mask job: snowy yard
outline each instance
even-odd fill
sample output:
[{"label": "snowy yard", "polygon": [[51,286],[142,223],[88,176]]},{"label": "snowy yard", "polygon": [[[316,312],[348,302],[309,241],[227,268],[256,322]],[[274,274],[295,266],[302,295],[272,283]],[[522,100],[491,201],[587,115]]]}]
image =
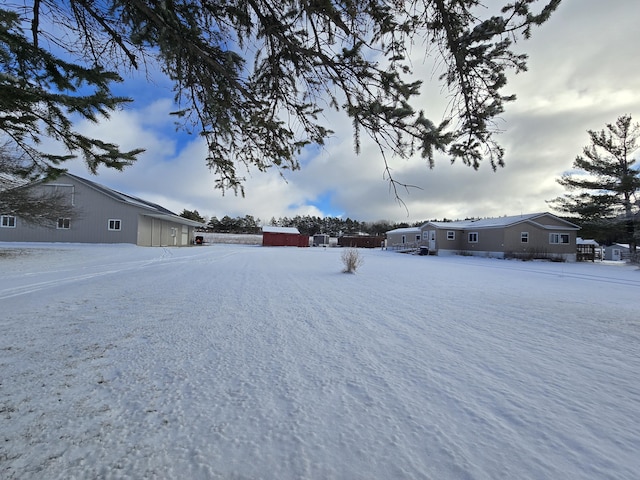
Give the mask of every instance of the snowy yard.
[{"label": "snowy yard", "polygon": [[526,262],[460,257],[419,257],[378,250],[363,250],[364,264],[356,275],[342,274],[341,249],[276,248],[242,245],[219,245],[174,249],[121,246],[0,244],[0,475],[1,479],[144,478],[173,479],[590,479],[637,479],[640,471],[640,271],[628,265]]}]

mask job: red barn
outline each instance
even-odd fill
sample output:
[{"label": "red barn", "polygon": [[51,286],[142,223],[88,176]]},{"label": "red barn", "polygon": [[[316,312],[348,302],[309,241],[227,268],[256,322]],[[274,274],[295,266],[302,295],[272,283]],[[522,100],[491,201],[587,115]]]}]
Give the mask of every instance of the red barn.
[{"label": "red barn", "polygon": [[264,246],[286,246],[309,247],[309,237],[299,233],[298,229],[293,227],[280,227],[266,226],[262,228],[263,235],[262,244]]}]

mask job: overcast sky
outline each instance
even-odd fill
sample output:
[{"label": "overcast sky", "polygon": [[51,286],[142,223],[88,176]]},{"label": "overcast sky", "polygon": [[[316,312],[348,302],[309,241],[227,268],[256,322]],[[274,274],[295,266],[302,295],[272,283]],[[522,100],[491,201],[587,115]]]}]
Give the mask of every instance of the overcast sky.
[{"label": "overcast sky", "polygon": [[[200,139],[178,135],[168,114],[172,109],[172,94],[168,89],[148,87],[127,110],[113,114],[110,121],[82,129],[117,143],[124,149],[145,148],[145,152],[136,164],[122,172],[101,169],[98,176],[91,176],[79,162],[68,165],[71,172],[118,190],[158,203],[180,214],[184,209],[195,210],[207,217],[252,215],[266,223],[273,217],[302,215],[339,216],[364,221],[384,220],[410,222],[433,219],[500,216],[551,210],[546,202],[566,192],[555,180],[571,167],[574,159],[589,142],[587,129],[600,130],[623,114],[631,114],[636,122],[640,118],[640,0],[564,0],[549,22],[534,30],[532,39],[519,42],[515,48],[529,55],[529,71],[512,76],[503,94],[517,94],[518,100],[509,104],[497,125],[504,131],[497,138],[506,150],[506,166],[494,173],[487,162],[477,171],[460,164],[451,165],[445,157],[436,158],[436,167],[430,170],[423,160],[392,160],[393,173],[397,180],[421,187],[400,192],[404,205],[398,203],[383,176],[384,164],[375,146],[364,144],[360,156],[355,155],[349,119],[342,117],[330,118],[331,126],[337,133],[321,151],[302,159],[302,170],[286,173],[286,182],[275,172],[266,174],[255,171],[247,173],[245,198],[214,189],[214,176],[205,165],[206,148]],[[440,121],[444,102],[436,85],[426,92],[423,107],[428,117]],[[414,70],[423,73],[426,84],[432,76],[432,68],[418,59]]]}]

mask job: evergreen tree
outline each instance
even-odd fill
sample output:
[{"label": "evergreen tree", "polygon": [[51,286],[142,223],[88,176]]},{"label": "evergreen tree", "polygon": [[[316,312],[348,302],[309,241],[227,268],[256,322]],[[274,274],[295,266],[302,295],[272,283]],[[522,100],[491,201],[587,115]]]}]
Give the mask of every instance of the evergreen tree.
[{"label": "evergreen tree", "polygon": [[362,224],[366,232],[371,235],[378,236],[384,235],[388,231],[392,230],[396,227],[390,222],[385,220],[378,220],[378,221],[366,223],[366,222]]},{"label": "evergreen tree", "polygon": [[218,232],[220,228],[220,222],[216,216],[213,216],[209,221],[207,224],[207,229],[212,231],[214,232]]},{"label": "evergreen tree", "polygon": [[203,223],[205,223],[205,219],[201,216],[197,210],[190,211],[185,209],[183,209],[183,211],[180,215],[181,217],[196,221]]},{"label": "evergreen tree", "polygon": [[353,235],[359,233],[359,222],[353,220],[349,218],[347,218],[343,223],[343,233],[346,235]]},{"label": "evergreen tree", "polygon": [[[8,172],[30,179],[40,178],[43,174],[52,177],[61,172],[59,165],[78,154],[82,156],[89,170],[95,174],[100,165],[120,170],[134,161],[141,149],[123,152],[116,145],[82,135],[74,130],[72,120],[81,118],[95,122],[131,100],[111,94],[111,84],[122,80],[119,74],[105,70],[98,61],[89,66],[83,66],[62,60],[40,46],[37,37],[28,39],[24,33],[24,19],[16,12],[0,8],[0,132],[9,149],[14,150],[19,161],[14,162]],[[46,136],[62,143],[69,154],[58,155],[39,150],[39,145]],[[34,15],[32,26],[37,33],[39,25]]]},{"label": "evergreen tree", "polygon": [[238,227],[239,231],[237,233],[255,234],[260,232],[260,228],[258,222],[252,215],[246,215],[242,218],[238,217]]},{"label": "evergreen tree", "polygon": [[588,132],[592,144],[583,148],[583,154],[577,156],[573,164],[574,172],[565,174],[557,181],[568,190],[577,192],[550,201],[558,210],[579,216],[583,222],[615,229],[619,224],[624,226],[626,240],[630,245],[631,254],[634,259],[638,240],[638,225],[640,221],[640,170],[635,166],[636,160],[631,156],[639,150],[640,124],[633,124],[630,114],[618,118],[615,124],[607,124],[605,130]]},{"label": "evergreen tree", "polygon": [[219,231],[226,233],[234,233],[237,231],[238,219],[234,219],[227,215],[220,219],[219,226]]},{"label": "evergreen tree", "polygon": [[[156,64],[173,83],[176,105],[175,117],[183,128],[200,134],[208,144],[207,165],[214,171],[218,188],[243,192],[243,180],[237,169],[299,169],[297,156],[307,144],[322,144],[332,132],[321,120],[324,106],[345,111],[353,122],[357,150],[363,133],[372,137],[383,151],[387,173],[394,185],[386,154],[405,156],[419,153],[433,166],[434,151],[441,151],[477,169],[483,157],[495,168],[503,163],[503,150],[493,139],[493,121],[515,97],[503,94],[508,70],[526,70],[526,56],[513,51],[514,39],[531,35],[531,28],[547,20],[561,0],[526,0],[504,3],[499,15],[481,18],[477,0],[421,0],[402,2],[387,0],[235,0],[125,0],[36,0],[1,4],[0,13],[0,130],[29,155],[22,171],[25,175],[55,174],[63,162],[74,155],[82,155],[92,173],[101,165],[120,169],[134,161],[140,151],[121,152],[117,145],[79,135],[72,127],[76,116],[96,121],[130,100],[113,95],[111,83],[121,81],[120,73]],[[445,69],[440,79],[451,97],[449,117],[437,125],[415,108],[421,81],[413,77],[408,52],[422,40]],[[46,135],[63,143],[69,155],[54,155],[37,149],[38,141]]]}]

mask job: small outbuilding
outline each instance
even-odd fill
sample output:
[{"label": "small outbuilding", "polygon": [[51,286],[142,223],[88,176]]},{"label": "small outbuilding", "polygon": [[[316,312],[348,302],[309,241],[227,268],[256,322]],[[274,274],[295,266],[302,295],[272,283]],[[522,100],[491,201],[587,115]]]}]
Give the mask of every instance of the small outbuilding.
[{"label": "small outbuilding", "polygon": [[621,244],[617,243],[612,245],[604,247],[604,259],[611,261],[624,261],[629,260],[630,256],[630,248],[628,244]]},{"label": "small outbuilding", "polygon": [[602,260],[602,250],[598,242],[593,239],[584,239],[580,237],[576,237],[577,255],[577,261],[589,261]]},{"label": "small outbuilding", "polygon": [[330,236],[327,234],[317,234],[313,235],[313,246],[321,246],[325,247],[330,245]]},{"label": "small outbuilding", "polygon": [[293,227],[286,227],[264,226],[262,229],[262,246],[286,246],[309,247],[309,237],[301,234],[297,228]]}]

